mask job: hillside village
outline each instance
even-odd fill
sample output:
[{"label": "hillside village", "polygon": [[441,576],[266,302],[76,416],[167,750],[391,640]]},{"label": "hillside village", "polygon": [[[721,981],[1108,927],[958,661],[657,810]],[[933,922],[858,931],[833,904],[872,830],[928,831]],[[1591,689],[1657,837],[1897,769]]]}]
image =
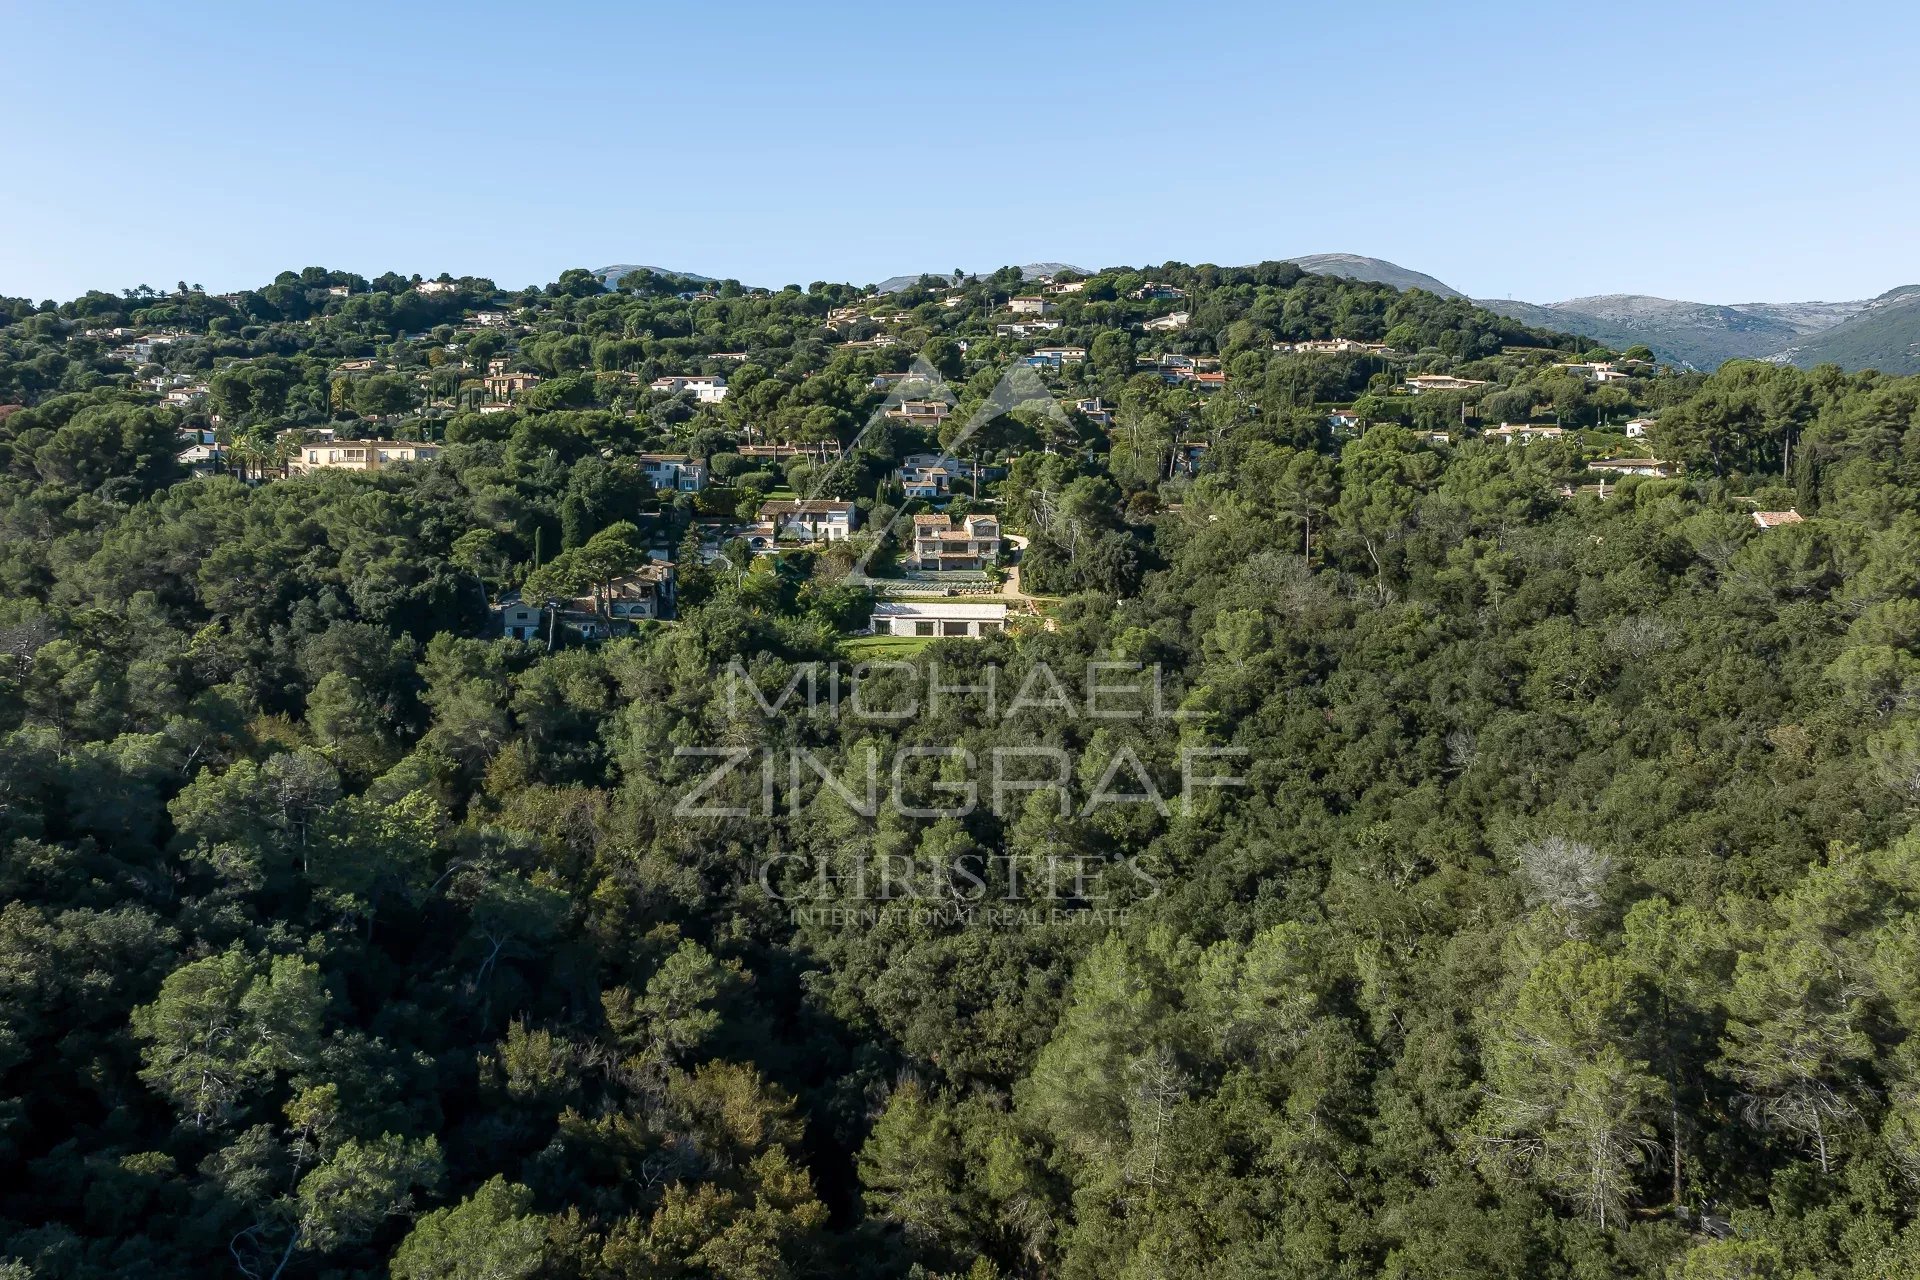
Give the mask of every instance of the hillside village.
[{"label": "hillside village", "polygon": [[[1304,273],[1281,262],[1237,271],[1172,264],[1149,271],[930,277],[888,291],[824,284],[774,291],[639,270],[613,281],[575,269],[548,288],[506,292],[479,278],[362,277],[316,269],[284,274],[262,290],[212,295],[191,287],[90,295],[57,309],[17,304],[7,343],[39,353],[10,367],[10,398],[31,403],[55,390],[150,409],[175,436],[175,474],[262,485],[474,457],[555,431],[560,454],[593,462],[597,498],[563,497],[560,528],[515,528],[491,581],[495,634],[520,639],[590,639],[673,617],[677,567],[805,552],[877,596],[919,599],[922,636],[943,633],[938,599],[999,603],[1019,619],[1041,613],[1036,596],[1004,588],[1018,553],[1004,533],[1050,536],[1060,500],[1076,480],[1117,485],[1126,523],[1167,511],[1256,425],[1332,451],[1376,431],[1405,432],[1409,447],[1446,453],[1524,444],[1560,499],[1617,494],[1623,478],[1680,475],[1685,451],[1662,439],[1658,414],[1699,380],[1655,364],[1644,348],[1614,353],[1474,310],[1466,301]],[[585,572],[564,557],[610,525],[626,525],[618,553]],[[1026,577],[1043,592],[1069,583],[1042,547]],[[937,550],[916,537],[936,519],[954,522]],[[897,631],[876,613],[867,630]]]}]

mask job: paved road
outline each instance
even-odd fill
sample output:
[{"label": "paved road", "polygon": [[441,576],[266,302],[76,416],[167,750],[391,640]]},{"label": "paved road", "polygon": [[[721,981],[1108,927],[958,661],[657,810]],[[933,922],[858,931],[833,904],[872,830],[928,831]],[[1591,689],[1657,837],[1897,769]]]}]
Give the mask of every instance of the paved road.
[{"label": "paved road", "polygon": [[1008,533],[1003,536],[1014,547],[1014,554],[1009,558],[1008,575],[1002,589],[1002,593],[1031,604],[1032,597],[1023,591],[1021,562],[1030,541],[1026,536]]}]

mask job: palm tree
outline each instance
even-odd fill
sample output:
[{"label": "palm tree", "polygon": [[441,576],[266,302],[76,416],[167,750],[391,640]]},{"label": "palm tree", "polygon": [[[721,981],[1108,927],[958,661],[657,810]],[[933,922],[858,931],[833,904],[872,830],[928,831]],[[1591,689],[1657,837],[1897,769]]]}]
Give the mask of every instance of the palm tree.
[{"label": "palm tree", "polygon": [[273,456],[276,445],[257,428],[235,437],[228,451],[239,465],[240,476],[244,481],[250,472],[254,479],[260,479],[266,464]]}]

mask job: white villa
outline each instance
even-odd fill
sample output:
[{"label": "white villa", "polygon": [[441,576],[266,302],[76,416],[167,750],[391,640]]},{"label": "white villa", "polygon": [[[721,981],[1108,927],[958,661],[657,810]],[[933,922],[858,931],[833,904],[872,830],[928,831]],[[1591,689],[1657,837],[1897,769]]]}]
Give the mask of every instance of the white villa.
[{"label": "white villa", "polygon": [[504,598],[498,610],[501,623],[501,635],[508,639],[531,640],[537,638],[544,624],[546,611],[542,606],[526,602],[517,592]]},{"label": "white villa", "polygon": [[816,500],[776,500],[764,502],[758,510],[758,521],[770,527],[774,540],[806,543],[819,543],[846,540],[858,524],[855,504],[849,501]]},{"label": "white villa", "polygon": [[997,517],[990,513],[973,513],[962,517],[957,528],[947,516],[936,514],[914,516],[913,524],[912,563],[923,570],[965,569],[976,570],[998,562],[1000,547],[1000,527]]},{"label": "white villa", "polygon": [[707,469],[705,465],[686,454],[647,453],[640,455],[640,460],[655,490],[661,492],[699,492],[707,486]]},{"label": "white villa", "polygon": [[1461,391],[1489,384],[1485,381],[1462,378],[1450,375],[1432,374],[1410,376],[1405,380],[1404,385],[1408,391],[1416,394],[1435,391]]},{"label": "white villa", "polygon": [[929,453],[907,455],[895,472],[895,477],[902,486],[905,496],[909,498],[936,499],[948,496],[958,483],[985,479],[989,473],[987,468],[969,460]]},{"label": "white villa", "polygon": [[1507,445],[1519,444],[1524,446],[1537,441],[1558,441],[1564,437],[1564,429],[1558,426],[1543,424],[1502,424],[1483,433],[1486,440]]},{"label": "white villa", "polygon": [[1620,458],[1589,461],[1587,465],[1590,470],[1609,476],[1636,476],[1669,478],[1677,474],[1678,469],[1674,464],[1651,458]]},{"label": "white villa", "polygon": [[885,601],[875,604],[871,629],[875,635],[932,637],[978,637],[993,634],[1004,629],[1007,610],[1006,604],[956,601],[907,602]]},{"label": "white villa", "polygon": [[440,445],[425,442],[370,439],[322,441],[307,444],[288,464],[288,473],[296,475],[322,470],[374,471],[395,464],[430,460],[439,454]]},{"label": "white villa", "polygon": [[650,385],[651,390],[658,393],[673,394],[689,391],[700,403],[719,403],[726,398],[728,387],[727,379],[721,376],[691,375],[673,375],[656,378]]}]

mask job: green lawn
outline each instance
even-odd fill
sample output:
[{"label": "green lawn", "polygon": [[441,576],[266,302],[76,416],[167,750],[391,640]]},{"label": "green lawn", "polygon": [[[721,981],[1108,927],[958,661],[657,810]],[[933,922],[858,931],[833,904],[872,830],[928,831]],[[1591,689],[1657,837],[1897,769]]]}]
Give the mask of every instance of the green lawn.
[{"label": "green lawn", "polygon": [[931,642],[936,637],[898,636],[857,636],[843,639],[840,644],[841,652],[849,659],[856,662],[879,658],[890,659],[908,656],[917,652]]}]

